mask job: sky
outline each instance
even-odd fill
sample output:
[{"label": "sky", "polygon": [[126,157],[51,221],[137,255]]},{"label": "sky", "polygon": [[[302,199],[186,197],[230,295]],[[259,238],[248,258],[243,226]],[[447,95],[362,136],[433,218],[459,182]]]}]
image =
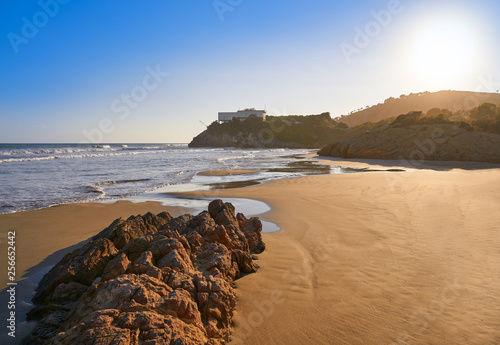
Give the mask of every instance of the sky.
[{"label": "sky", "polygon": [[186,143],[217,119],[217,113],[252,107],[265,110],[272,115],[331,113],[332,118],[404,94],[426,91],[453,90],[496,92],[500,87],[500,3],[496,0],[455,1],[435,0],[342,1],[322,0],[304,1],[282,0],[182,0],[107,1],[94,2],[70,0],[0,0],[0,143]]}]

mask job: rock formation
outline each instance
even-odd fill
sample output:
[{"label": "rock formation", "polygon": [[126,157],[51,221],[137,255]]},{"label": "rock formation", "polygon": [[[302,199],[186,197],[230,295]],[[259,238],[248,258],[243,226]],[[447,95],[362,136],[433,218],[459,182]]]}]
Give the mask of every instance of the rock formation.
[{"label": "rock formation", "polygon": [[467,124],[461,123],[448,124],[418,125],[403,126],[389,125],[376,128],[357,136],[328,145],[319,151],[319,155],[348,158],[387,159],[408,160],[412,162],[426,160],[453,161],[464,161],[500,163],[500,135],[491,133],[473,131]]},{"label": "rock formation", "polygon": [[196,216],[188,215],[173,218],[167,213],[149,214],[116,220],[84,246],[68,254],[43,277],[33,299],[37,307],[27,315],[39,322],[30,337],[24,340],[24,344],[101,344],[177,344],[224,344],[229,340],[231,319],[236,303],[233,281],[243,274],[255,272],[257,268],[255,254],[261,253],[265,248],[261,235],[262,224],[258,218],[247,219],[243,214],[236,214],[233,205],[216,200],[209,204],[208,210]]},{"label": "rock formation", "polygon": [[[225,147],[248,148],[298,148],[321,147],[313,144],[303,144],[296,142],[283,142],[272,135],[268,137],[260,136],[253,133],[246,133],[240,132],[236,135],[230,135],[226,133],[215,135],[204,131],[198,135],[189,143],[189,147]],[[262,133],[269,135],[268,131]]]}]

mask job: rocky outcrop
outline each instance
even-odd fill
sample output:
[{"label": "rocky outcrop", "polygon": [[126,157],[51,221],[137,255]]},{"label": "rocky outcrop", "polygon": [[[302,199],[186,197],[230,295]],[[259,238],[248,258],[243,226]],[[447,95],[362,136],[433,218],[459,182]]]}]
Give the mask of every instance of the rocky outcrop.
[{"label": "rocky outcrop", "polygon": [[243,274],[255,272],[258,267],[254,261],[265,248],[261,235],[262,224],[258,218],[247,219],[243,214],[236,214],[233,205],[215,200],[209,204],[208,210],[196,216],[186,215],[175,218],[166,213],[131,217],[126,220],[118,219],[84,246],[68,254],[44,276],[39,285],[33,300],[37,306],[27,316],[39,322],[29,338],[24,340],[24,344],[149,344],[224,344],[229,340],[231,320],[236,303],[233,281]]},{"label": "rocky outcrop", "polygon": [[321,147],[319,146],[309,144],[307,145],[296,142],[283,142],[279,140],[274,136],[269,136],[269,132],[264,132],[260,136],[253,133],[246,133],[240,132],[236,135],[230,135],[226,133],[218,135],[214,135],[204,131],[197,136],[189,143],[189,147],[225,147],[248,148],[300,148]]},{"label": "rocky outcrop", "polygon": [[319,151],[319,155],[346,158],[389,159],[405,160],[413,162],[425,160],[485,162],[492,163],[500,163],[500,135],[491,133],[473,131],[471,127],[463,123],[453,124],[415,125],[406,126],[388,125],[376,128],[361,135],[328,145]]}]

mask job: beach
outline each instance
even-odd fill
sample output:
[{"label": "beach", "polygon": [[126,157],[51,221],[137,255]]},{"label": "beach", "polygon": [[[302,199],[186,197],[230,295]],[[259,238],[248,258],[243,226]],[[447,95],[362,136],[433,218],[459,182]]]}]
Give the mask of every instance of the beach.
[{"label": "beach", "polygon": [[[405,172],[387,172],[383,171],[311,176],[278,180],[247,188],[209,191],[186,194],[213,198],[249,198],[266,202],[272,209],[260,218],[277,224],[282,231],[262,235],[267,248],[258,258],[259,270],[236,281],[238,301],[231,344],[495,344],[500,342],[499,301],[496,296],[500,295],[500,253],[498,249],[500,238],[500,199],[498,192],[500,185],[500,169],[489,167],[477,170],[409,169]],[[0,224],[4,238],[7,231],[16,230],[17,278],[43,263],[49,265],[55,253],[82,242],[106,227],[114,219],[140,213],[168,211],[177,216],[186,210],[164,207],[156,203],[139,203],[120,202],[115,204],[83,204],[65,205],[39,210],[0,215]],[[388,168],[383,162],[378,166],[353,161],[351,166]],[[347,161],[329,160],[322,163],[349,166]]]},{"label": "beach", "polygon": [[[175,216],[186,212],[184,208],[167,207],[155,202],[137,203],[121,201],[111,204],[103,204],[93,203],[61,205],[44,209],[27,211],[8,214],[0,214],[0,226],[2,239],[0,243],[0,251],[6,254],[8,245],[7,236],[9,231],[15,231],[16,263],[16,281],[23,279],[28,271],[32,274],[41,269],[55,264],[67,253],[77,248],[90,238],[105,228],[116,219],[120,217],[125,219],[132,215],[143,214],[150,212],[155,214],[166,211]],[[5,286],[8,280],[6,265],[2,265],[0,273],[0,285]]]},{"label": "beach", "polygon": [[[306,177],[282,180],[243,189],[200,193],[205,196],[254,198],[267,202],[273,210],[261,218],[278,223],[283,231],[263,235],[268,248],[259,257],[260,271],[236,281],[239,299],[232,344],[496,344],[500,341],[499,312],[500,277],[497,273],[500,266],[499,242],[500,238],[500,199],[497,192],[500,186],[499,168],[482,170],[412,170],[405,172],[376,172]],[[366,163],[353,162],[358,167]]]}]

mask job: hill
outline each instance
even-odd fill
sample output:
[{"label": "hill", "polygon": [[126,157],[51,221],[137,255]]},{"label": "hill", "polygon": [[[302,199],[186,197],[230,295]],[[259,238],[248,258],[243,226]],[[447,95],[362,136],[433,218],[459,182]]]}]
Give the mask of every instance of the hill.
[{"label": "hill", "polygon": [[250,117],[244,120],[234,119],[230,122],[222,123],[215,121],[208,126],[206,130],[197,136],[189,143],[189,147],[226,147],[249,148],[281,147],[286,148],[319,148],[333,141],[343,139],[350,135],[352,130],[346,128],[345,124],[340,124],[331,118],[329,113],[324,113],[317,115],[266,116],[266,121],[256,117]]},{"label": "hill", "polygon": [[398,98],[387,98],[384,102],[348,115],[344,115],[335,120],[345,123],[351,127],[359,125],[368,122],[376,122],[413,111],[421,111],[425,113],[434,108],[444,109],[448,109],[455,113],[463,111],[467,111],[484,103],[500,104],[500,93],[488,93],[457,91],[441,91],[432,93],[428,92],[418,93],[414,93],[407,95],[402,95]]},{"label": "hill", "polygon": [[465,112],[467,116],[462,117],[460,121],[455,121],[460,117],[450,111],[432,115],[414,112],[399,116],[391,123],[376,127],[367,131],[333,143],[324,147],[319,153],[320,155],[347,158],[396,159],[417,163],[422,160],[457,161],[466,161],[500,163],[500,107],[489,102]]}]

